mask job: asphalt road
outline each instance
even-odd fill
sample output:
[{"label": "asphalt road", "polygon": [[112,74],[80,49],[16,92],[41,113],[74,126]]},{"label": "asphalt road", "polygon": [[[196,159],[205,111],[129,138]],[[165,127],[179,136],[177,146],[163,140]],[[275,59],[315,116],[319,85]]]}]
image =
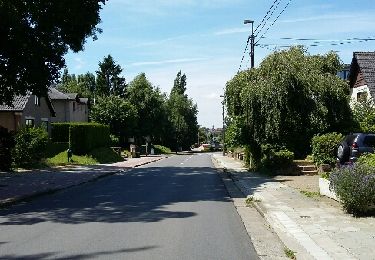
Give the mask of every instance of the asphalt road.
[{"label": "asphalt road", "polygon": [[237,259],[259,259],[232,202],[230,202],[224,186],[212,166],[210,155],[206,154],[179,155],[94,182],[35,199],[6,209],[0,209],[0,259]]}]

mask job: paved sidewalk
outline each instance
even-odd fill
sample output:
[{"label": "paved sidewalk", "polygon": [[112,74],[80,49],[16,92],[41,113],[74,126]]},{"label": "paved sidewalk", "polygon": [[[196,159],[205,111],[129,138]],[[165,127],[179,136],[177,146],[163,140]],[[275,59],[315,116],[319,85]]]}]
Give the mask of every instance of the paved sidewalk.
[{"label": "paved sidewalk", "polygon": [[283,183],[289,183],[284,179],[271,178],[254,173],[247,172],[242,166],[242,163],[231,158],[223,156],[215,153],[213,158],[225,168],[232,173],[232,179],[245,195],[253,196],[257,201],[255,206],[268,222],[286,246],[296,252],[297,259],[375,259],[375,217],[360,218],[356,218],[348,214],[344,213],[339,204],[329,199],[316,199],[308,197],[300,192],[296,187],[289,186]]},{"label": "paved sidewalk", "polygon": [[166,156],[147,156],[149,157],[134,158],[130,158],[125,161],[112,164],[107,164],[84,166],[70,166],[53,168],[40,170],[10,173],[0,173],[0,206],[4,206],[39,195],[48,193],[74,186],[101,178],[118,172],[163,159]]}]

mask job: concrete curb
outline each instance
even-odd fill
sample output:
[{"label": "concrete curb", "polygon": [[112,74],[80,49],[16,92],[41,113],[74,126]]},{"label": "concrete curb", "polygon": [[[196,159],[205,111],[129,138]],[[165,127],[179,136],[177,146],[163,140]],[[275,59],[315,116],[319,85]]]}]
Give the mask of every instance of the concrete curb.
[{"label": "concrete curb", "polygon": [[39,191],[24,195],[6,199],[4,200],[0,200],[0,208],[5,208],[16,204],[20,202],[32,200],[32,199],[43,196],[48,194],[52,194],[66,189],[75,187],[86,184],[87,183],[94,182],[100,179],[122,172],[136,168],[140,166],[148,164],[159,161],[168,157],[160,157],[155,160],[138,164],[130,168],[126,169],[122,169],[105,173],[83,181],[75,184],[59,187],[51,188]]},{"label": "concrete curb", "polygon": [[[260,259],[268,260],[279,259],[289,259],[285,254],[285,248],[287,248],[285,244],[277,234],[265,216],[265,213],[257,202],[253,201],[251,208],[244,203],[246,198],[245,194],[233,178],[233,175],[229,170],[226,175],[225,172],[221,172],[220,169],[215,165],[223,165],[217,158],[213,157],[211,158],[215,161],[214,165],[223,183],[227,190],[229,196],[231,197],[235,207],[253,244],[254,248]],[[225,166],[221,169],[227,169]],[[252,210],[253,207],[256,210]],[[256,223],[256,228],[254,224],[254,223]]]}]

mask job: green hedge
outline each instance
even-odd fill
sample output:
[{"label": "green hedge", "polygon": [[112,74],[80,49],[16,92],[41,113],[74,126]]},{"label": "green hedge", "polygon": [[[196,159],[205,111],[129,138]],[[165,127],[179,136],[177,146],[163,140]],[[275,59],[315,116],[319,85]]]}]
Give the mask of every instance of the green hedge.
[{"label": "green hedge", "polygon": [[290,168],[289,167],[292,165],[294,157],[294,153],[288,150],[288,149],[276,147],[272,145],[268,144],[265,145],[262,145],[261,150],[262,151],[261,168],[273,171]]},{"label": "green hedge", "polygon": [[74,154],[81,155],[85,154],[96,148],[103,147],[109,147],[111,142],[110,135],[110,131],[109,126],[104,125],[96,123],[52,123],[52,140],[55,142],[68,142]]},{"label": "green hedge", "polygon": [[55,142],[69,142],[69,127],[73,124],[71,123],[52,123],[51,136],[52,141]]},{"label": "green hedge", "polygon": [[71,124],[69,131],[69,140],[70,146],[74,154],[81,155],[87,153],[96,148],[103,147],[109,147],[111,142],[110,137],[110,130],[109,126],[104,125],[96,123],[80,123],[78,124]]},{"label": "green hedge", "polygon": [[67,142],[49,142],[46,149],[46,157],[51,158],[60,153],[68,150],[69,146],[69,143]]},{"label": "green hedge", "polygon": [[329,133],[321,135],[317,135],[313,137],[311,142],[313,159],[315,163],[319,165],[322,164],[327,164],[334,165],[336,162],[336,154],[338,145],[339,145],[343,138],[343,134],[332,132],[334,133]]}]

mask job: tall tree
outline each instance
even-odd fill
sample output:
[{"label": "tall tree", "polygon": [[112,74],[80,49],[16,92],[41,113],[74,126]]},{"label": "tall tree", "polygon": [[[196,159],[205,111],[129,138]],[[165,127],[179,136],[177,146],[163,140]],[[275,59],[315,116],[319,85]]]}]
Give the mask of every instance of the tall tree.
[{"label": "tall tree", "polygon": [[170,146],[175,147],[176,151],[180,148],[186,149],[196,142],[196,136],[198,131],[197,114],[198,113],[197,106],[193,102],[185,93],[186,89],[186,75],[182,74],[180,70],[175,77],[174,84],[169,97],[167,106],[168,108],[168,112],[172,135],[170,139]]},{"label": "tall tree", "polygon": [[174,85],[171,91],[171,93],[182,95],[184,95],[186,90],[186,75],[184,74],[182,74],[181,69],[177,74],[175,79],[174,81]]},{"label": "tall tree", "polygon": [[5,0],[0,2],[0,104],[6,103],[10,104],[15,95],[24,95],[28,90],[38,95],[46,95],[49,86],[58,79],[60,70],[64,67],[65,61],[63,57],[70,49],[75,52],[82,51],[86,38],[93,36],[96,40],[96,34],[102,31],[96,27],[100,21],[99,11],[106,0],[67,0],[51,1],[30,0],[26,1],[16,0]]},{"label": "tall tree", "polygon": [[158,88],[154,88],[150,82],[149,82],[144,73],[141,73],[134,78],[129,84],[127,92],[127,100],[136,107],[138,113],[139,119],[138,127],[136,132],[139,139],[142,137],[150,136],[153,141],[161,141],[163,131],[167,118],[164,105],[165,101],[165,97],[163,96]]},{"label": "tall tree", "polygon": [[99,69],[100,70],[96,71],[97,75],[97,79],[96,86],[97,90],[96,93],[100,96],[116,95],[119,96],[124,97],[126,89],[126,82],[124,77],[120,77],[123,70],[120,65],[116,64],[112,56],[108,55],[107,57],[104,57],[103,61],[99,63]]}]

